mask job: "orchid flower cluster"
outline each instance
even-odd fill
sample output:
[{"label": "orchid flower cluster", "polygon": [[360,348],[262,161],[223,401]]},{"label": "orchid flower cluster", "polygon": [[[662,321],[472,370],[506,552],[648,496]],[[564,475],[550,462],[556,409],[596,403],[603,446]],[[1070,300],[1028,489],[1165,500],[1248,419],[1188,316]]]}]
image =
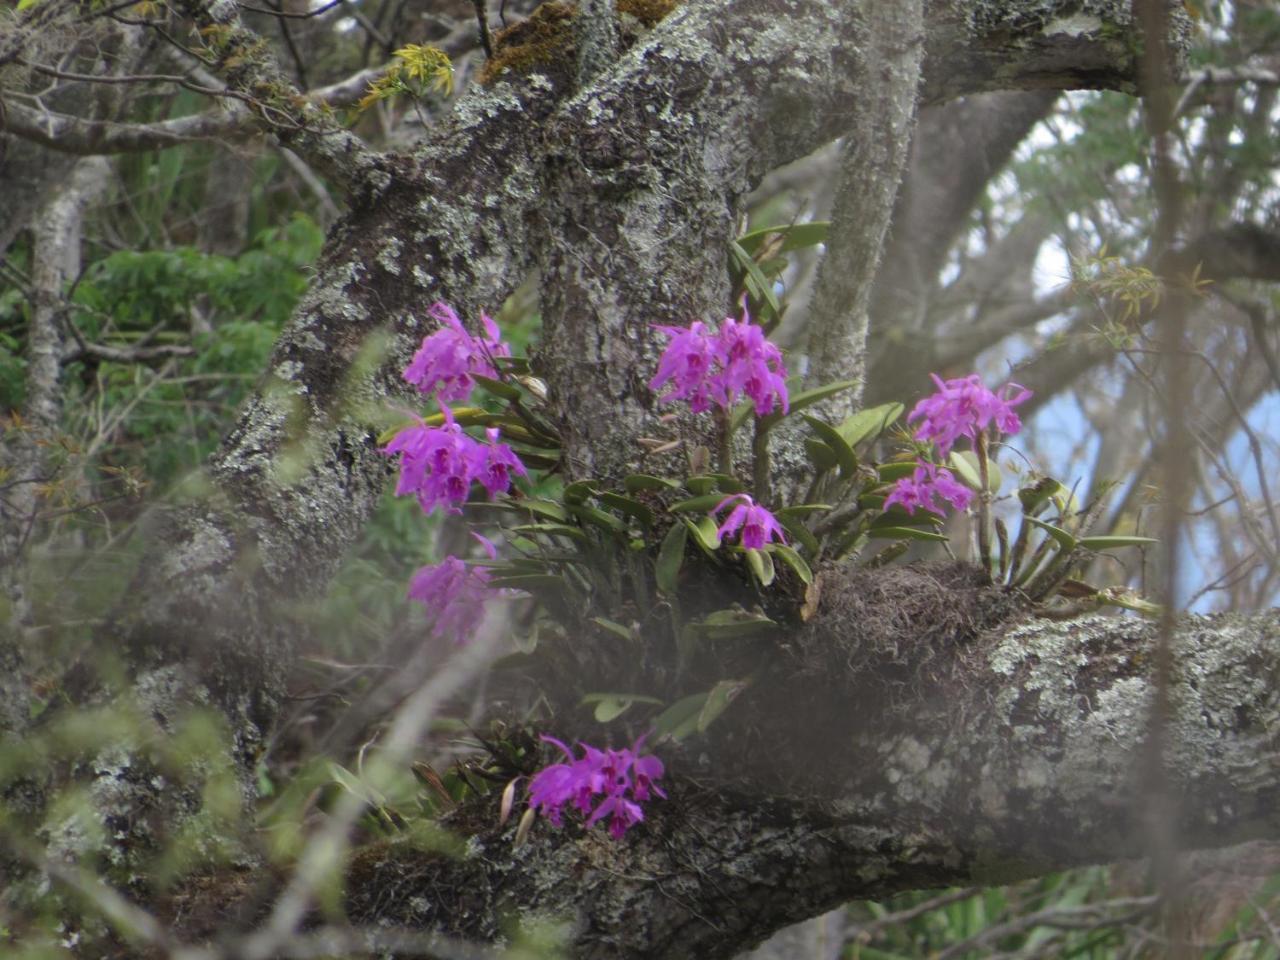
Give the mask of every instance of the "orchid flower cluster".
[{"label": "orchid flower cluster", "polygon": [[[630,827],[644,819],[642,805],[654,794],[665,799],[666,793],[656,784],[665,771],[662,761],[654,755],[639,755],[645,737],[640,737],[630,748],[600,750],[580,742],[584,755],[579,758],[560,740],[544,735],[540,739],[557,747],[568,761],[547,766],[532,777],[529,786],[529,801],[532,808],[539,811],[556,826],[561,826],[564,807],[571,803],[583,815],[589,814],[586,824],[588,829],[607,817],[609,821],[608,830],[612,837],[619,840]],[[595,798],[603,796],[603,800],[596,805]]]},{"label": "orchid flower cluster", "polygon": [[[658,370],[648,386],[656,392],[669,383],[674,388],[659,398],[659,403],[687,400],[693,413],[705,412],[714,405],[727,412],[743,395],[750,399],[758,416],[768,416],[778,404],[786,414],[790,405],[786,382],[786,372],[780,349],[768,340],[762,327],[752,322],[744,299],[740,321],[727,316],[716,332],[699,320],[684,328],[658,325],[654,327],[671,339],[659,360]],[[734,494],[725,498],[710,511],[713,517],[728,505],[734,507],[717,530],[718,539],[738,532],[741,547],[760,550],[776,538],[785,543],[781,527],[771,512],[746,494]]]},{"label": "orchid flower cluster", "polygon": [[500,431],[496,428],[487,428],[485,444],[465,434],[454,418],[450,409],[442,404],[443,425],[430,427],[423,421],[400,431],[384,449],[387,454],[401,454],[400,475],[396,490],[397,495],[415,495],[426,514],[442,505],[446,513],[461,513],[457,505],[466,500],[473,482],[479,482],[492,497],[509,491],[513,473],[527,477],[527,470],[512,449],[499,441]]},{"label": "orchid flower cluster", "polygon": [[[501,442],[498,428],[488,428],[484,443],[465,434],[445,401],[466,401],[475,385],[474,376],[497,377],[492,358],[511,355],[491,317],[481,314],[486,337],[472,337],[463,327],[455,311],[445,303],[435,303],[428,314],[444,325],[425,339],[402,375],[423,394],[435,394],[444,421],[435,427],[423,421],[401,430],[382,450],[401,459],[396,495],[415,495],[425,513],[440,507],[447,513],[460,514],[459,504],[465,501],[473,483],[478,482],[492,498],[509,491],[514,475],[527,476],[526,468],[511,447]],[[488,573],[450,555],[442,563],[421,567],[412,578],[408,597],[423,603],[432,614],[431,632],[438,637],[451,636],[460,644],[468,642],[481,626]],[[492,559],[494,555],[492,544],[480,537]]]},{"label": "orchid flower cluster", "polygon": [[420,347],[403,373],[403,379],[412,384],[423,394],[434,394],[439,401],[459,402],[468,399],[474,386],[473,374],[496,379],[497,372],[492,363],[492,357],[510,357],[510,347],[500,340],[500,332],[491,317],[482,312],[481,321],[487,337],[476,337],[467,333],[455,311],[444,302],[437,302],[428,309],[428,316],[444,325],[438,331],[424,338]]},{"label": "orchid flower cluster", "polygon": [[744,300],[742,321],[726,317],[717,332],[697,320],[687,328],[655,325],[657,329],[671,339],[660,360],[657,373],[648,386],[656,392],[669,382],[674,389],[659,398],[659,402],[688,400],[693,413],[707,411],[713,404],[727,411],[744,395],[753,401],[755,412],[761,416],[771,413],[778,402],[786,413],[789,408],[785,369],[780,349],[766,339],[763,328],[751,322]]},{"label": "orchid flower cluster", "polygon": [[[1021,430],[1021,422],[1013,408],[1031,397],[1031,391],[1015,383],[1008,383],[998,394],[986,388],[977,374],[944,381],[934,373],[930,375],[939,390],[918,403],[908,417],[908,422],[921,421],[914,436],[916,440],[931,443],[940,458],[946,458],[961,437],[967,437],[977,447],[983,443],[988,430],[993,429],[998,434],[1015,434]],[[945,512],[938,500],[949,502],[955,510],[967,509],[974,495],[972,491],[959,483],[948,468],[918,457],[914,473],[897,481],[884,504],[885,509],[896,503],[912,514],[919,508],[941,515]],[[985,457],[985,449],[979,455]]]},{"label": "orchid flower cluster", "polygon": [[[489,596],[490,573],[482,567],[475,567],[451,555],[440,563],[419,568],[411,579],[408,595],[410,599],[419,601],[434,612],[430,633],[438,638],[454,638],[456,642],[462,643],[474,636],[483,622],[486,600]],[[496,546],[487,538],[473,531],[472,536],[479,542],[491,560],[496,558]]]},{"label": "orchid flower cluster", "polygon": [[752,497],[746,494],[733,494],[720,502],[710,513],[713,517],[729,504],[734,504],[733,508],[717,529],[717,537],[722,539],[731,534],[738,533],[740,545],[746,549],[762,549],[776,538],[785,544],[786,539],[781,526],[775,517],[767,508],[755,503]]}]

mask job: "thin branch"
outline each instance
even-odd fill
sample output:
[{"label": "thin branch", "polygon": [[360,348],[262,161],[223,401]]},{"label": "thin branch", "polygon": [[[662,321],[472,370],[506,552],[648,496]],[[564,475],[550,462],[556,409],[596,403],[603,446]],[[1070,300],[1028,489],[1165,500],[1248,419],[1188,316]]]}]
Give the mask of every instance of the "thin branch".
[{"label": "thin branch", "polygon": [[[988,947],[1001,939],[1042,926],[1069,930],[1090,929],[1127,924],[1149,912],[1158,902],[1155,896],[1126,898],[1075,907],[1052,907],[1019,917],[1002,924],[989,926],[970,938],[957,942],[935,956],[935,960],[954,960],[971,951]],[[1121,910],[1127,911],[1119,916],[1109,916],[1108,911]]]},{"label": "thin branch", "polygon": [[[0,129],[59,151],[83,156],[120,154],[167,148],[204,140],[241,138],[255,133],[254,118],[247,108],[238,104],[227,104],[221,109],[150,123],[126,123],[88,119],[51,111],[41,111],[7,101],[0,103]],[[345,79],[311,92],[306,99],[312,103],[339,106],[353,102],[363,95],[369,84],[386,71],[386,66],[362,70]],[[225,89],[214,89],[188,85],[189,89],[215,96],[226,95]],[[151,75],[159,79],[180,79],[164,75]],[[89,77],[94,82],[103,78]]]},{"label": "thin branch", "polygon": [[847,940],[867,941],[878,932],[883,929],[911,922],[919,917],[954,903],[972,898],[982,892],[982,887],[967,887],[944,893],[921,902],[912,907],[890,913],[871,922],[853,928],[847,932]]},{"label": "thin branch", "polygon": [[295,13],[277,9],[268,9],[241,2],[239,5],[241,9],[280,19],[306,20],[320,16],[347,2],[347,0],[329,0],[331,1],[313,10],[303,13]]},{"label": "thin branch", "polygon": [[39,74],[57,79],[62,79],[88,83],[105,84],[130,84],[160,82],[177,84],[195,92],[210,96],[219,96],[229,94],[226,88],[208,88],[193,83],[189,77],[169,74],[141,74],[107,75],[86,74],[67,71],[18,57],[15,62]]},{"label": "thin branch", "polygon": [[492,59],[494,53],[489,25],[488,26],[486,0],[473,0],[479,31],[480,42],[485,53],[486,59]]},{"label": "thin branch", "polygon": [[37,111],[8,101],[0,113],[0,129],[58,151],[84,156],[119,154],[166,148],[202,140],[243,136],[252,131],[253,119],[246,109],[234,108],[220,114],[209,112],[151,123],[137,124],[85,119],[61,113]]}]

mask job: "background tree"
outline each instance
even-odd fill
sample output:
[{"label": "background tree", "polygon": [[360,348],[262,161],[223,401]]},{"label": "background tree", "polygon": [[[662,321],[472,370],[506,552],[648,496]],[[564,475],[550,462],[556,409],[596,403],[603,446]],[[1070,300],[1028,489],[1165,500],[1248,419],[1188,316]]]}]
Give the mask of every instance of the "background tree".
[{"label": "background tree", "polygon": [[[1029,451],[1053,457],[1078,442],[1090,501],[1108,478],[1131,477],[1101,520],[1106,532],[1146,532],[1153,498],[1201,555],[1195,591],[1244,612],[1273,601],[1275,532],[1264,394],[1276,384],[1268,265],[1274,10],[1235,3],[1174,17],[1121,4],[765,3],[544,5],[484,42],[483,79],[473,7],[420,11],[406,3],[270,9],[230,4],[78,5],[44,0],[7,13],[0,36],[5,190],[2,204],[5,430],[3,707],[9,928],[14,942],[167,949],[220,934],[223,954],[464,950],[459,941],[562,942],[581,956],[722,956],[848,899],[1038,875],[1057,868],[1274,835],[1274,614],[1200,620],[1044,619],[967,567],[843,565],[822,570],[807,620],[799,596],[691,564],[678,593],[767,608],[788,625],[748,643],[711,644],[681,673],[651,633],[588,626],[589,615],[629,626],[633,608],[567,604],[521,676],[499,670],[479,694],[475,675],[499,651],[496,638],[446,658],[397,602],[410,567],[459,543],[457,524],[437,524],[433,549],[412,509],[385,501],[389,463],[377,448],[390,411],[411,401],[399,374],[445,299],[466,319],[504,303],[504,329],[533,346],[560,465],[531,492],[561,498],[572,481],[688,474],[706,425],[665,417],[647,384],[664,341],[651,324],[722,318],[752,274],[731,251],[745,214],[783,225],[829,208],[832,225],[810,284],[803,251],[779,278],[791,291],[780,335],[807,364],[803,387],[849,378],[864,382],[813,407],[829,420],[927,387],[927,372],[960,375],[1015,359],[1045,416],[1067,421],[1067,444],[1047,421]],[[625,841],[503,820],[504,784],[537,768],[536,729],[599,739],[583,694],[635,690],[670,701],[717,690],[733,707],[701,734],[664,747],[670,794]],[[465,716],[490,745],[480,773],[421,771],[432,816],[406,818],[396,794],[415,748],[446,770],[451,744],[417,745],[431,715]],[[978,930],[974,950],[1044,923],[1118,925],[1152,914],[1150,897]],[[768,473],[774,503],[792,502],[811,475],[801,432],[778,430]],[[1180,607],[1194,575],[1152,554],[1154,571],[1089,570],[1078,585],[1125,578]],[[452,106],[409,69],[426,41],[454,56]],[[397,835],[341,852],[354,820]],[[613,721],[615,745],[645,728],[643,704]],[[1197,51],[1177,88],[1160,75],[1188,45]],[[312,787],[329,809],[322,826],[307,821]],[[1134,99],[1145,66],[1152,105],[1144,116]],[[400,94],[348,112],[367,92]],[[1121,91],[1058,99],[1066,87]],[[314,762],[328,751],[358,773]]]}]

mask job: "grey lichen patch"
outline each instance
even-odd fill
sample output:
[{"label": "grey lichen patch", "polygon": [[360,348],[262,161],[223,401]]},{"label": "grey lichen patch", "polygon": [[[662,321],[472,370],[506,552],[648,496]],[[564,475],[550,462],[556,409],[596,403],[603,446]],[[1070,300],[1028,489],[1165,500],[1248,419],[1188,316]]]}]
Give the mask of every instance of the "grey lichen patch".
[{"label": "grey lichen patch", "polygon": [[[1135,669],[1141,673],[1149,639],[1149,626],[1138,621],[1101,617],[1088,617],[1070,621],[1028,621],[1008,631],[987,656],[992,672],[1006,680],[995,693],[995,708],[1010,728],[1034,739],[1043,738],[1046,725],[1058,729],[1080,722],[1109,730],[1128,721],[1130,709],[1141,709],[1134,701],[1136,684],[1129,682]],[[1140,689],[1146,682],[1138,679],[1136,686]]]},{"label": "grey lichen patch", "polygon": [[307,393],[307,387],[302,378],[307,369],[300,361],[293,359],[287,359],[275,365],[272,371],[273,375],[282,387],[287,389],[286,385],[299,394]]},{"label": "grey lichen patch", "polygon": [[188,530],[188,535],[183,549],[167,551],[160,560],[162,578],[172,581],[181,581],[191,576],[223,565],[232,561],[234,557],[234,545],[226,530],[216,523],[193,518]]},{"label": "grey lichen patch", "polygon": [[520,113],[525,108],[525,102],[518,87],[512,83],[498,82],[489,87],[473,88],[458,102],[453,111],[452,118],[457,125],[460,133],[482,127],[505,113]]},{"label": "grey lichen patch", "polygon": [[134,683],[133,692],[140,710],[160,725],[161,729],[171,733],[173,723],[188,711],[199,706],[207,706],[210,702],[207,689],[200,685],[193,685],[185,669],[178,664],[169,664],[161,667],[140,671]]},{"label": "grey lichen patch", "polygon": [[1103,22],[1099,16],[1080,13],[1076,13],[1071,15],[1060,17],[1049,22],[1044,29],[1045,36],[1063,35],[1075,38],[1098,33],[1103,29]]},{"label": "grey lichen patch", "polygon": [[283,336],[290,339],[294,330],[301,330],[333,320],[353,322],[359,322],[368,318],[368,312],[366,308],[348,295],[347,289],[360,283],[367,269],[363,261],[356,259],[351,259],[338,263],[326,264],[321,281],[312,284],[300,302],[293,320]]},{"label": "grey lichen patch", "polygon": [[402,253],[402,242],[397,238],[391,237],[386,242],[382,249],[378,252],[377,261],[380,266],[393,276],[399,276],[401,272],[400,258]]},{"label": "grey lichen patch", "polygon": [[[1157,635],[1155,624],[1134,618],[1090,617],[1074,621],[1030,621],[1012,629],[989,655],[991,670],[1002,680],[996,693],[994,718],[1010,746],[1007,753],[993,756],[983,782],[999,781],[1003,788],[980,791],[981,807],[988,816],[1003,816],[1012,789],[1023,805],[1071,810],[1072,830],[1122,829],[1115,812],[1133,810],[1140,784],[1136,776],[1148,734],[1155,691],[1150,675]],[[1187,804],[1198,804],[1202,823],[1215,830],[1232,820],[1225,810],[1253,809],[1253,801],[1239,799],[1241,791],[1250,794],[1253,782],[1270,781],[1278,771],[1258,757],[1271,755],[1269,728],[1280,704],[1280,619],[1219,617],[1210,619],[1187,616],[1178,622],[1173,643],[1174,663],[1166,763]]]},{"label": "grey lichen patch", "polygon": [[1258,756],[1269,756],[1272,721],[1280,701],[1280,620],[1274,617],[1269,621],[1222,614],[1211,619],[1187,618],[1180,629],[1175,647],[1174,746],[1171,758],[1176,768],[1189,777],[1203,771],[1204,757],[1217,756],[1225,763],[1257,764]]}]

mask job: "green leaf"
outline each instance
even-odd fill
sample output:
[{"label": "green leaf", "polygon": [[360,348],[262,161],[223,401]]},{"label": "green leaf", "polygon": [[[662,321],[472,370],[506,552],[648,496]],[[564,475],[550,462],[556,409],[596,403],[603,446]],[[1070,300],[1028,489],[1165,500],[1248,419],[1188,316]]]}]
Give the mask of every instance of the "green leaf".
[{"label": "green leaf", "polygon": [[633,701],[629,699],[606,698],[597,703],[593,714],[596,721],[602,723],[607,723],[629,709]]},{"label": "green leaf", "polygon": [[783,414],[780,409],[761,418],[761,428],[770,429],[788,415],[793,414],[837,393],[857,387],[861,382],[860,380],[846,380],[824,385],[795,394],[789,398],[789,408],[787,414]]},{"label": "green leaf", "polygon": [[1136,536],[1125,536],[1121,535],[1115,536],[1106,535],[1086,537],[1078,540],[1078,546],[1089,550],[1100,551],[1129,546],[1142,546],[1159,543],[1157,539],[1148,537]]},{"label": "green leaf", "polygon": [[387,804],[387,797],[378,790],[367,783],[355,774],[338,764],[330,761],[327,766],[331,781],[343,790],[356,796],[369,806],[379,807]]},{"label": "green leaf", "polygon": [[699,633],[713,639],[728,639],[754,635],[771,630],[777,626],[776,622],[763,615],[751,613],[740,609],[723,609],[711,613],[702,620],[689,624]]},{"label": "green leaf", "polygon": [[700,733],[704,732],[749,685],[750,680],[725,680],[717,683],[707,695],[704,703],[697,717],[696,730]]},{"label": "green leaf", "polygon": [[560,456],[547,456],[522,450],[519,455],[521,460],[527,468],[539,470],[552,470],[560,467],[562,463]]},{"label": "green leaf", "polygon": [[1031,485],[1020,488],[1017,494],[1024,513],[1029,514],[1034,514],[1056,493],[1060,485],[1057,481],[1050,477],[1043,477]]},{"label": "green leaf", "polygon": [[753,574],[762,586],[769,586],[775,578],[776,572],[770,555],[761,550],[752,548],[743,548],[749,566]]},{"label": "green leaf", "polygon": [[596,490],[597,482],[590,480],[580,480],[569,484],[564,488],[562,496],[565,504],[579,504],[585,502]]},{"label": "green leaf", "polygon": [[858,461],[852,448],[835,427],[817,418],[803,415],[804,419],[833,453],[840,468],[841,474],[846,479],[853,477],[856,473]]},{"label": "green leaf", "polygon": [[830,227],[830,221],[811,221],[804,223],[758,228],[743,234],[737,238],[738,245],[747,253],[753,256],[763,247],[766,241],[779,234],[783,236],[782,241],[773,252],[779,254],[816,246],[826,241]]},{"label": "green leaf", "polygon": [[795,514],[784,515],[785,511],[780,511],[777,518],[786,531],[808,551],[811,556],[817,556],[820,552],[820,545],[813,533],[805,526],[801,518]]},{"label": "green leaf", "polygon": [[655,567],[655,579],[660,590],[664,593],[670,595],[676,592],[678,574],[682,564],[689,529],[683,523],[675,523],[665,536],[659,549]]},{"label": "green leaf", "polygon": [[607,723],[619,716],[635,703],[661,704],[663,701],[650,696],[631,694],[592,693],[584,696],[580,702],[583,705],[595,704],[594,717],[599,723]]},{"label": "green leaf", "polygon": [[384,447],[390,443],[400,432],[411,427],[419,425],[417,420],[406,420],[399,421],[378,434],[376,442],[377,446]]},{"label": "green leaf", "polygon": [[1137,612],[1148,617],[1159,617],[1162,613],[1163,609],[1161,605],[1144,599],[1133,592],[1122,587],[1109,587],[1099,592],[1098,598],[1101,603],[1112,605]]},{"label": "green leaf", "polygon": [[801,518],[809,514],[831,511],[832,506],[828,504],[814,503],[807,503],[803,504],[795,504],[784,507],[775,512],[775,517],[781,521],[784,517],[791,518]]},{"label": "green leaf", "polygon": [[728,494],[718,493],[707,493],[672,504],[668,509],[674,513],[696,512],[707,513],[725,500]]},{"label": "green leaf", "polygon": [[715,473],[711,474],[701,474],[689,477],[685,482],[685,486],[693,493],[697,495],[706,495],[718,490],[723,491],[725,495],[744,492],[746,488],[744,484],[735,477],[725,474]]},{"label": "green leaf", "polygon": [[873,539],[889,539],[893,540],[906,539],[912,539],[939,542],[949,542],[949,538],[944,534],[912,527],[883,527],[868,530],[867,535]]},{"label": "green leaf", "polygon": [[902,415],[905,408],[901,403],[891,402],[861,411],[845,419],[837,429],[848,444],[853,448],[866,440],[877,438]]},{"label": "green leaf", "polygon": [[729,432],[731,436],[754,414],[754,402],[750,400],[746,400],[737,404],[733,409],[729,417]]},{"label": "green leaf", "polygon": [[[981,492],[982,487],[979,461],[976,453],[972,451],[959,451],[953,450],[948,459],[948,464],[959,479],[973,490]],[[987,458],[988,474],[988,489],[993,494],[998,492],[1002,484],[1002,472],[997,463]]]},{"label": "green leaf", "polygon": [[837,468],[838,462],[835,453],[828,445],[819,440],[809,437],[804,440],[805,449],[810,461],[818,473]]},{"label": "green leaf", "polygon": [[479,386],[495,396],[510,401],[518,401],[522,399],[522,393],[518,387],[500,380],[496,380],[473,373],[471,377]]},{"label": "green leaf", "polygon": [[1075,549],[1078,543],[1075,537],[1067,531],[1061,528],[1039,520],[1035,517],[1027,516],[1027,520],[1035,526],[1043,530],[1058,544],[1059,548],[1065,551],[1070,551]]},{"label": "green leaf", "polygon": [[591,617],[591,621],[612,633],[627,641],[633,640],[632,632],[625,626],[615,621],[600,617]]},{"label": "green leaf", "polygon": [[694,520],[681,518],[688,529],[694,536],[695,540],[703,550],[712,555],[720,546],[720,538],[718,532],[718,525],[708,516],[704,515]]},{"label": "green leaf", "polygon": [[498,588],[502,587],[535,591],[541,589],[554,589],[561,590],[566,589],[567,585],[561,577],[551,574],[534,574],[517,574],[494,577],[487,582],[490,587]]},{"label": "green leaf", "polygon": [[1039,513],[1051,499],[1061,516],[1067,516],[1078,512],[1079,504],[1074,494],[1070,489],[1051,477],[1043,477],[1036,482],[1017,491],[1025,514],[1032,515]]},{"label": "green leaf", "polygon": [[633,518],[646,527],[652,526],[654,519],[654,515],[651,509],[638,501],[610,492],[605,492],[598,495],[599,502]]},{"label": "green leaf", "polygon": [[664,478],[642,474],[632,474],[624,478],[623,485],[627,493],[632,494],[644,491],[661,491],[678,488],[678,484],[674,481]]},{"label": "green leaf", "polygon": [[549,535],[567,536],[580,542],[589,542],[589,538],[580,528],[566,524],[548,523],[529,524],[517,525],[510,528],[513,532]]},{"label": "green leaf", "polygon": [[731,240],[729,245],[731,253],[745,272],[745,280],[749,291],[757,301],[763,301],[770,307],[775,316],[780,316],[782,311],[781,305],[773,289],[773,284],[764,274],[751,255],[745,251],[737,241]]},{"label": "green leaf", "polygon": [[569,512],[583,522],[592,524],[612,533],[625,532],[626,524],[618,518],[602,510],[582,504],[569,504],[567,508]]},{"label": "green leaf", "polygon": [[959,480],[971,489],[980,492],[982,485],[976,463],[976,457],[972,454],[965,456],[959,451],[952,451],[949,457],[949,466]]},{"label": "green leaf", "polygon": [[529,374],[531,371],[530,363],[527,357],[515,357],[496,356],[489,358],[497,368],[505,372],[509,372],[515,374]]},{"label": "green leaf", "polygon": [[559,502],[530,498],[524,498],[516,500],[482,501],[469,502],[464,505],[469,509],[495,509],[511,511],[518,513],[526,512],[536,514],[561,523],[568,522],[569,514]]},{"label": "green leaf", "polygon": [[785,544],[776,543],[769,546],[770,551],[783,559],[806,585],[813,583],[813,573],[806,561],[791,547]]},{"label": "green leaf", "polygon": [[909,513],[900,506],[896,504],[871,522],[870,529],[874,530],[890,527],[907,527],[940,526],[943,522],[943,518],[932,512],[924,509],[917,509],[914,514]]},{"label": "green leaf", "polygon": [[916,468],[916,464],[913,460],[909,462],[889,462],[877,465],[876,471],[881,483],[893,483],[902,478],[911,476]]},{"label": "green leaf", "polygon": [[665,737],[678,741],[697,731],[698,719],[709,695],[708,693],[698,693],[680,699],[666,709],[654,720],[653,727],[658,738]]}]

